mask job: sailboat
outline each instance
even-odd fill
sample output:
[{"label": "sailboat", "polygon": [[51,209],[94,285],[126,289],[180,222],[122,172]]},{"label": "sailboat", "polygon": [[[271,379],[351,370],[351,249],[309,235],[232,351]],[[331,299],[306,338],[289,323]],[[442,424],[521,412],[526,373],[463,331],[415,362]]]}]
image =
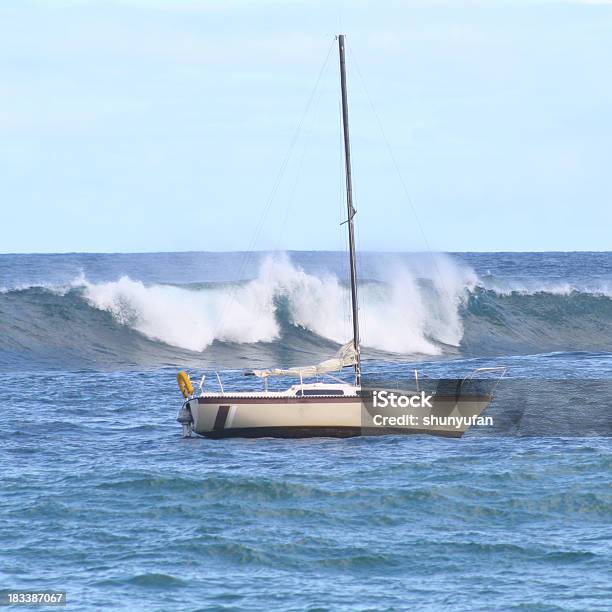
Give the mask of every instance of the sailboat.
[{"label": "sailboat", "polygon": [[[333,357],[314,366],[252,370],[246,373],[264,380],[263,391],[226,391],[215,392],[204,390],[204,376],[200,384],[200,393],[196,395],[188,375],[183,370],[177,375],[178,383],[185,400],[176,419],[183,426],[183,436],[188,437],[193,432],[209,438],[248,437],[272,437],[293,438],[316,437],[349,437],[370,434],[397,433],[426,433],[456,437],[461,436],[490,403],[491,393],[462,393],[462,385],[458,384],[450,390],[433,392],[427,404],[411,411],[419,417],[414,422],[390,429],[377,423],[378,414],[372,410],[372,390],[362,388],[362,380],[354,222],[355,210],[353,203],[345,50],[345,35],[341,34],[337,36],[339,56],[342,116],[344,147],[347,218],[346,222],[348,234],[353,337]],[[330,378],[331,382],[304,382],[314,377],[318,378],[350,367],[354,369],[354,383],[346,383],[335,377]],[[268,391],[267,380],[274,376],[292,377],[300,380],[283,391]],[[401,408],[397,408],[395,416],[401,416]],[[499,368],[483,368],[494,371]]]}]

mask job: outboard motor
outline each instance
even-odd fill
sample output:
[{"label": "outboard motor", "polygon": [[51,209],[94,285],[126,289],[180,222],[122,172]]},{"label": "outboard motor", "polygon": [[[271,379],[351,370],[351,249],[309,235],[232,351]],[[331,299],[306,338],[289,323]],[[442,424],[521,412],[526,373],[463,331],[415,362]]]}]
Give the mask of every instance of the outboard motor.
[{"label": "outboard motor", "polygon": [[182,435],[184,438],[191,437],[192,430],[193,424],[193,417],[189,405],[189,399],[183,403],[183,404],[177,416],[177,420],[182,426]]}]

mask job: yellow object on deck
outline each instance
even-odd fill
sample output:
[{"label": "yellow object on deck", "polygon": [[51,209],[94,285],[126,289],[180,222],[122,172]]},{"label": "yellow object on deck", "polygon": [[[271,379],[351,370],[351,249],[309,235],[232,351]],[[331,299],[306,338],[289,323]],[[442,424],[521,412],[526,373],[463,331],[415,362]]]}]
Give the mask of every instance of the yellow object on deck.
[{"label": "yellow object on deck", "polygon": [[177,382],[180,390],[184,398],[186,399],[193,394],[193,386],[190,379],[189,375],[184,371],[179,371],[177,375]]}]

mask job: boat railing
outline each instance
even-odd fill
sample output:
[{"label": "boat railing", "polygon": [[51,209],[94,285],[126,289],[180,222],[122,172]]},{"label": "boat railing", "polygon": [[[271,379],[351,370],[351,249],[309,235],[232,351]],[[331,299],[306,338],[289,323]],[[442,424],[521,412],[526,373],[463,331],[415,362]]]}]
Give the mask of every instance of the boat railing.
[{"label": "boat railing", "polygon": [[[321,375],[329,378],[332,380],[337,383],[343,384],[347,384],[346,381],[345,381],[338,377],[331,374],[331,373],[328,372]],[[317,382],[318,380],[318,374],[317,376]]]},{"label": "boat railing", "polygon": [[[200,392],[200,396],[204,395],[204,389],[206,377],[206,374],[203,374],[200,380],[198,385]],[[215,371],[215,375],[222,395],[223,394],[225,393],[224,390],[222,382],[219,374],[218,371]]]},{"label": "boat railing", "polygon": [[506,373],[508,368],[505,366],[491,366],[489,367],[484,367],[476,368],[464,377],[461,383],[460,388],[462,388],[465,383],[470,380],[473,380],[476,375],[480,374],[496,372],[501,372],[495,383],[491,389],[491,393],[496,388],[499,383]]},{"label": "boat railing", "polygon": [[225,392],[224,391],[223,385],[219,374],[218,371],[215,370],[215,374],[220,388],[221,393],[223,396]]}]

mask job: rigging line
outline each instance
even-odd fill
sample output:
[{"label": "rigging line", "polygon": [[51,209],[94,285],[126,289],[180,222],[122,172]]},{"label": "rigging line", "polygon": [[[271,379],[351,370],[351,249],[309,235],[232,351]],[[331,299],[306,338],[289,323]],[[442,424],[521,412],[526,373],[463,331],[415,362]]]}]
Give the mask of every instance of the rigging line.
[{"label": "rigging line", "polygon": [[[334,45],[335,39],[332,39],[322,66],[319,72],[314,86],[296,129],[290,142],[289,148],[278,171],[277,176],[256,227],[252,238],[249,244],[239,270],[237,282],[241,279],[251,259],[253,249],[258,240],[277,192],[282,181],[287,166],[307,115],[330,57],[332,49]],[[216,336],[224,321],[229,305],[234,301],[238,287],[234,287],[228,294],[215,324],[213,336]]]},{"label": "rigging line", "polygon": [[358,74],[361,83],[373,113],[376,119],[388,152],[393,164],[418,227],[423,240],[430,255],[436,272],[439,278],[442,289],[451,303],[454,302],[444,280],[428,240],[405,182],[381,121],[380,117],[377,112],[358,64],[357,59],[350,46],[347,45],[350,54]]},{"label": "rigging line", "polygon": [[[287,203],[284,217],[276,237],[272,239],[272,252],[282,252],[287,249],[281,249],[281,241],[285,236],[285,230],[295,203],[295,195],[300,181],[306,155],[311,136],[312,130],[309,131],[308,125],[305,123],[304,127],[303,146],[302,152],[297,163],[297,172],[287,199]],[[318,91],[311,114],[316,116],[313,118],[316,119],[317,105],[320,101],[322,92]],[[258,325],[262,315],[261,311],[257,311],[253,323],[254,328]],[[297,156],[298,152],[296,149],[295,153]],[[310,117],[308,121],[313,121]]]},{"label": "rigging line", "polygon": [[[322,91],[318,88],[316,95],[313,99],[311,116],[308,120],[309,124],[305,121],[303,129],[303,148],[297,166],[297,172],[287,199],[288,204],[283,219],[277,238],[273,240],[274,250],[280,250],[280,243],[284,236],[286,227],[295,204],[295,197],[299,183],[301,182],[304,164],[312,139],[314,130],[312,125],[317,123],[320,110],[320,106]],[[324,71],[327,67],[328,61],[324,65]]]}]

